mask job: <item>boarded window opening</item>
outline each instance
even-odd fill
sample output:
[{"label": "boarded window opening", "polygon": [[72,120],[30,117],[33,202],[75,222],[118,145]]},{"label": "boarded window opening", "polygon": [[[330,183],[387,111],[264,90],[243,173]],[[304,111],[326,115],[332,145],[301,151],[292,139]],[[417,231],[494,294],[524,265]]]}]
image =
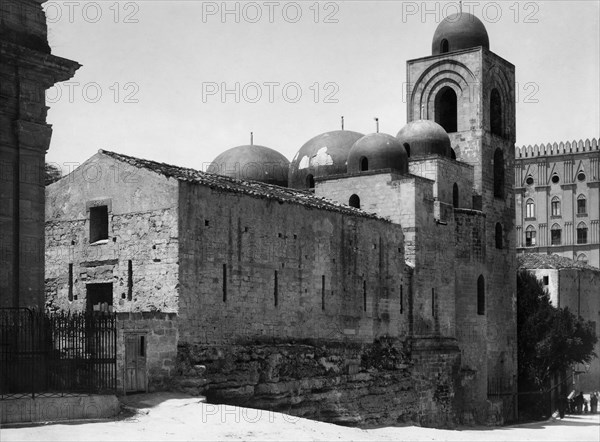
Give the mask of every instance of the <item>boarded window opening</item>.
[{"label": "boarded window opening", "polygon": [[435,122],[442,126],[448,133],[455,132],[457,131],[457,97],[455,91],[450,87],[446,86],[437,93],[435,100]]},{"label": "boarded window opening", "polygon": [[90,207],[90,244],[101,240],[108,240],[108,206],[98,206],[96,207]]},{"label": "boarded window opening", "polygon": [[477,315],[485,315],[485,281],[483,275],[480,275],[477,281]]}]

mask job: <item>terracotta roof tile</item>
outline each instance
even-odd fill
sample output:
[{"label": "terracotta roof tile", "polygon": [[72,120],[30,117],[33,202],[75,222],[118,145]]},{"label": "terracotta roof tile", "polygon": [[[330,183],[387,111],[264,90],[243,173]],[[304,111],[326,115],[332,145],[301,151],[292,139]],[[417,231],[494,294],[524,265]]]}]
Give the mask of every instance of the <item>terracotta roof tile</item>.
[{"label": "terracotta roof tile", "polygon": [[99,153],[136,167],[146,169],[164,176],[186,182],[194,183],[221,190],[226,192],[239,193],[258,198],[263,198],[300,205],[310,208],[326,210],[361,217],[389,221],[376,215],[320,197],[308,192],[254,181],[241,180],[188,168],[172,165],[134,157],[100,149]]},{"label": "terracotta roof tile", "polygon": [[572,268],[585,269],[600,272],[600,269],[568,258],[554,255],[531,253],[517,254],[517,264],[519,269],[565,269]]}]

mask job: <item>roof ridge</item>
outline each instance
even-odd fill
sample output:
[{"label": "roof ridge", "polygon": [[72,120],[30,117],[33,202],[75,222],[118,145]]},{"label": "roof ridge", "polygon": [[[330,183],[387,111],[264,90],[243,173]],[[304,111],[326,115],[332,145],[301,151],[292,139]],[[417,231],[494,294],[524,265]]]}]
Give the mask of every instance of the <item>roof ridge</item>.
[{"label": "roof ridge", "polygon": [[305,191],[254,181],[247,181],[190,168],[144,159],[102,149],[97,152],[136,167],[146,169],[169,178],[173,178],[179,181],[190,182],[233,193],[240,193],[259,198],[267,198],[282,202],[286,202],[311,208],[327,210],[344,214],[379,220],[387,222],[392,222],[385,218],[321,197]]}]

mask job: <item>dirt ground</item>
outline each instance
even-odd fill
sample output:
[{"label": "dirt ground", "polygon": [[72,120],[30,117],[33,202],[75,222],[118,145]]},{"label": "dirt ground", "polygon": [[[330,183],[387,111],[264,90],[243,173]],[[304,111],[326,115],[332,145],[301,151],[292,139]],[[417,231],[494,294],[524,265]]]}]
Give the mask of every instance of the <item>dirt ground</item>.
[{"label": "dirt ground", "polygon": [[204,403],[202,399],[167,393],[129,396],[125,401],[129,408],[117,421],[85,422],[62,424],[52,424],[15,428],[0,428],[0,441],[142,441],[146,440],[167,441],[183,440],[198,441],[216,440],[237,441],[281,440],[324,441],[346,440],[367,441],[557,441],[600,442],[600,414],[592,415],[568,416],[562,419],[497,428],[464,428],[456,430],[439,430],[412,426],[402,427],[390,427],[365,430],[344,427],[262,410]]}]

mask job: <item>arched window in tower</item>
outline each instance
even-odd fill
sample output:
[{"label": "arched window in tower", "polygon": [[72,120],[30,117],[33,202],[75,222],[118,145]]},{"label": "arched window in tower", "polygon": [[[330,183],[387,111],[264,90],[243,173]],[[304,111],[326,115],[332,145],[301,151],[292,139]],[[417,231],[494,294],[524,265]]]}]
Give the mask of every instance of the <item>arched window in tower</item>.
[{"label": "arched window in tower", "polygon": [[495,228],[495,246],[498,250],[503,248],[503,229],[501,224],[500,223],[496,223]]},{"label": "arched window in tower", "polygon": [[362,157],[360,160],[359,166],[359,170],[362,171],[368,171],[368,160],[366,157]]},{"label": "arched window in tower", "polygon": [[561,215],[561,206],[560,199],[557,197],[553,197],[551,201],[551,216],[556,217],[560,217]]},{"label": "arched window in tower", "polygon": [[577,214],[579,215],[583,215],[587,214],[587,210],[586,199],[585,195],[581,194],[577,197]]},{"label": "arched window in tower", "polygon": [[410,157],[410,147],[409,143],[404,143],[403,146],[404,147],[408,157]]},{"label": "arched window in tower", "polygon": [[449,133],[457,131],[457,97],[455,92],[451,87],[445,86],[437,94],[435,98],[435,122],[439,124]]},{"label": "arched window in tower", "polygon": [[502,137],[504,135],[503,130],[503,123],[502,104],[500,94],[497,89],[494,88],[491,92],[490,103],[490,125],[491,133]]},{"label": "arched window in tower", "polygon": [[455,183],[454,182],[453,189],[453,206],[454,208],[458,208],[459,206],[459,189],[457,184]]},{"label": "arched window in tower", "polygon": [[308,189],[314,189],[315,185],[314,177],[312,174],[308,174],[306,178],[306,185]]},{"label": "arched window in tower", "polygon": [[485,315],[485,281],[483,275],[480,275],[477,281],[477,315]]},{"label": "arched window in tower", "polygon": [[494,188],[494,197],[499,198],[504,198],[504,179],[505,175],[504,158],[503,151],[499,148],[497,148],[494,154],[493,168]]},{"label": "arched window in tower", "polygon": [[561,245],[562,241],[562,230],[559,224],[554,224],[551,228],[551,245]]},{"label": "arched window in tower", "polygon": [[526,218],[529,219],[535,218],[535,205],[534,200],[530,198],[526,202]]},{"label": "arched window in tower", "polygon": [[360,209],[360,199],[357,194],[353,194],[349,199],[349,206]]},{"label": "arched window in tower", "polygon": [[530,225],[526,228],[525,235],[525,246],[528,247],[532,247],[536,246],[536,232],[535,228],[531,225]]},{"label": "arched window in tower", "polygon": [[445,53],[449,52],[449,44],[447,39],[443,39],[440,44],[440,53]]},{"label": "arched window in tower", "polygon": [[587,226],[584,222],[580,222],[577,226],[577,244],[587,244],[587,236],[588,230]]}]

